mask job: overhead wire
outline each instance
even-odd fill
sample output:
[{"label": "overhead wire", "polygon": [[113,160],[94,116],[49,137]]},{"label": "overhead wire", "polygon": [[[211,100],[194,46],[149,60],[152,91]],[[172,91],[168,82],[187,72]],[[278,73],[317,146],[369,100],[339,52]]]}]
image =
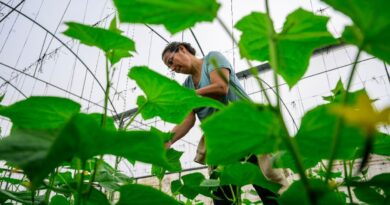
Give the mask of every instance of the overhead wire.
[{"label": "overhead wire", "polygon": [[[42,68],[42,66],[41,62],[43,63],[45,59],[46,58],[47,58],[56,54],[63,46],[62,43],[60,46],[56,48],[52,51],[49,53],[47,53],[49,46],[47,48],[45,52],[44,58],[40,58],[38,59],[30,65],[25,68],[25,70],[28,70],[32,68],[32,66],[37,66],[35,65],[40,64]],[[112,15],[112,13],[111,13],[99,21],[98,21],[92,25],[95,26],[101,22],[106,20],[108,17]],[[66,44],[70,44],[70,43],[74,42],[74,40],[70,40],[66,42]],[[16,76],[14,76],[10,81],[11,81],[18,77]],[[0,90],[4,85],[6,84],[1,84],[0,86]],[[52,37],[51,42],[55,38],[53,37]],[[57,29],[58,31],[58,27],[55,32],[56,33]],[[50,46],[52,44],[50,43],[49,43]],[[88,70],[85,71],[88,72]]]},{"label": "overhead wire", "polygon": [[17,8],[23,3],[26,1],[24,0],[20,1],[12,10],[11,8],[11,12],[10,10],[6,15],[5,14],[1,20],[0,18],[0,23],[4,21],[9,15],[13,13],[13,11]]},{"label": "overhead wire", "polygon": [[[75,54],[73,50],[72,50],[60,39],[46,28],[38,22],[35,21],[25,14],[22,12],[17,10],[14,10],[29,20],[32,21],[55,38],[58,41],[67,49],[73,54],[71,55],[75,55],[76,57],[82,64],[88,70],[92,76],[96,81],[104,93],[105,91],[105,89],[97,78],[92,72],[90,69],[80,57]],[[109,102],[111,105],[115,114],[117,114],[117,112],[110,98],[109,101]],[[2,2],[0,2],[0,4],[2,4],[10,8],[12,8],[12,7]]]},{"label": "overhead wire", "polygon": [[[67,89],[72,90],[73,85],[74,75],[76,68],[77,62],[78,62],[76,57],[74,60],[72,71],[72,73],[70,79],[70,81],[68,81],[68,85]],[[86,0],[86,4],[85,6],[83,18],[82,22],[84,25],[85,21],[85,20],[88,8],[89,0]],[[78,42],[78,43],[77,47],[76,52],[77,57],[79,53],[79,47],[80,49],[81,42]]]},{"label": "overhead wire", "polygon": [[[23,54],[25,50],[27,43],[30,38],[32,30],[33,29],[35,24],[33,23],[32,23],[30,28],[28,32],[27,31],[27,36],[23,44],[22,48],[15,64],[13,67],[18,67],[18,65]],[[35,16],[34,19],[36,21],[41,11],[43,5],[45,1],[46,0],[42,0],[39,6],[38,11],[37,11]],[[25,81],[26,77],[24,76],[21,81],[22,85],[19,87],[23,88]],[[10,99],[11,103],[13,100],[15,95],[15,91],[12,95],[12,97]],[[17,98],[20,96],[18,95],[15,97]],[[13,9],[14,12],[17,9]]]},{"label": "overhead wire", "polygon": [[169,41],[165,38],[158,32],[148,25],[149,24],[144,24],[144,25],[157,35],[163,40],[167,43],[169,43]]},{"label": "overhead wire", "polygon": [[388,69],[385,61],[383,61],[384,67],[387,77],[389,84],[390,82],[390,77]]},{"label": "overhead wire", "polygon": [[[258,77],[258,80],[263,83],[274,93],[276,97],[280,99],[280,101],[286,110],[288,115],[289,115],[296,129],[297,130],[298,130],[298,126],[295,120],[287,106],[281,97],[267,82],[262,79]],[[229,29],[226,25],[222,20],[221,18],[217,17],[217,19],[218,21],[225,31],[233,40],[237,45],[237,41],[236,41],[234,36],[231,36],[231,32],[230,34]],[[267,89],[263,89],[259,92],[266,92]],[[248,63],[249,65],[249,60]]]},{"label": "overhead wire", "polygon": [[[51,38],[46,48],[42,56],[42,53],[45,46],[47,35],[48,37],[48,33],[46,32],[44,40],[41,48],[40,53],[38,57],[38,60],[35,67],[34,72],[34,76],[36,76],[37,70],[41,72],[43,72],[42,69],[46,55],[47,55],[48,50],[50,47],[53,41],[54,37],[51,37]],[[67,5],[58,23],[54,32],[52,33],[56,34],[58,30],[58,29],[62,22],[65,15],[68,10],[70,4],[72,0],[69,0]],[[33,88],[32,90],[34,90],[37,81],[34,81]],[[56,67],[53,67],[53,71],[55,68]],[[38,68],[39,65],[39,70]]]},{"label": "overhead wire", "polygon": [[[11,9],[12,9],[18,13],[15,18],[14,22],[13,22],[11,27],[8,33],[2,46],[0,50],[0,52],[1,54],[5,46],[8,41],[8,39],[15,25],[17,20],[18,20],[19,16],[19,14],[18,10],[15,9],[17,8],[12,7],[8,7]],[[24,3],[21,7],[21,11],[22,10],[25,4]],[[0,2],[3,5],[6,3]]]},{"label": "overhead wire", "polygon": [[[99,63],[101,52],[98,52],[98,55],[95,67],[94,74],[95,75],[96,75]],[[102,17],[107,4],[108,0],[106,0],[104,5],[101,11],[99,18],[101,19],[101,17]],[[94,88],[94,83],[96,82],[92,81],[91,88],[89,95],[89,99],[90,101],[92,97],[92,93]],[[103,21],[99,21],[98,23],[94,24],[94,26],[98,26],[99,24],[103,22],[104,23],[104,27],[105,27],[107,22],[106,19]],[[90,107],[90,103],[88,103],[86,111],[88,112],[91,106]],[[86,75],[85,73],[85,77],[86,79]],[[83,89],[82,92],[83,94]],[[85,81],[84,82],[85,84]]]},{"label": "overhead wire", "polygon": [[[71,2],[73,1],[71,0],[69,0],[61,17],[59,22],[56,27],[55,31],[52,33],[56,34],[64,18],[64,17],[68,10]],[[44,59],[54,39],[54,37],[51,37],[50,41],[47,46],[45,51],[42,57],[40,55],[38,59],[41,59],[40,69],[38,70],[42,70],[42,67]],[[35,73],[37,69],[37,66],[34,72]],[[38,67],[38,64],[37,65]]]},{"label": "overhead wire", "polygon": [[202,48],[195,34],[191,28],[189,29],[193,37],[196,42],[196,44],[197,44],[199,49],[200,49],[201,52],[203,57],[205,56],[205,53],[204,53]]},{"label": "overhead wire", "polygon": [[[329,72],[343,68],[345,68],[345,67],[353,65],[353,61],[352,63],[347,64],[330,69],[326,71],[322,71],[317,73],[306,76],[300,79],[302,80],[316,76],[323,74],[327,72]],[[369,58],[357,61],[357,63],[359,63],[371,60],[376,59],[375,57],[371,57]],[[263,92],[264,91],[261,90],[257,91],[250,93],[248,94],[250,95],[261,92]],[[279,84],[279,86],[286,85],[288,84],[286,83],[283,83]],[[268,88],[267,88],[264,90],[272,89],[272,87]]]},{"label": "overhead wire", "polygon": [[[87,102],[91,102],[90,103],[100,107],[103,108],[103,106],[84,98],[76,94],[58,86],[51,83],[42,79],[35,77],[32,75],[19,70],[15,68],[4,63],[0,62],[0,66],[1,65],[8,68],[12,70],[20,73],[28,77],[32,78],[48,85],[62,91],[66,93],[74,96],[84,100]],[[109,110],[112,111],[114,110]]]},{"label": "overhead wire", "polygon": [[4,80],[5,82],[11,86],[17,91],[25,97],[23,98],[27,98],[27,97],[21,90],[6,79],[4,77],[0,76],[0,79]]},{"label": "overhead wire", "polygon": [[[234,20],[233,5],[233,0],[230,0],[231,5],[230,3],[231,20],[231,35],[234,36]],[[236,68],[235,53],[235,43],[233,39],[232,40],[232,51],[233,63],[233,67]]]}]

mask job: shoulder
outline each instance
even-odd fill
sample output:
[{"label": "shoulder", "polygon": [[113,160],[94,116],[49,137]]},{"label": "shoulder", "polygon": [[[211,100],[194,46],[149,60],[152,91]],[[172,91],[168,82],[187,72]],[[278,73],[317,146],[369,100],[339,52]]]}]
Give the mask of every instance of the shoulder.
[{"label": "shoulder", "polygon": [[232,66],[228,60],[221,52],[215,51],[210,51],[205,58],[208,68],[209,71],[211,71],[215,69],[217,67],[222,68],[226,68],[230,71],[234,71],[233,70]]},{"label": "shoulder", "polygon": [[217,51],[210,51],[207,55],[208,58],[213,57],[225,57],[221,52]]}]

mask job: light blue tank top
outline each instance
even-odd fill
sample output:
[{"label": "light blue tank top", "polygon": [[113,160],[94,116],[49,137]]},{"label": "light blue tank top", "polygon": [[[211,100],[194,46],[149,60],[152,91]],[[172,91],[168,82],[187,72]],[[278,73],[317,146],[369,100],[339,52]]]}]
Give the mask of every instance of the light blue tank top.
[{"label": "light blue tank top", "polygon": [[[192,76],[188,76],[182,85],[191,89],[198,89],[207,86],[211,84],[210,77],[210,72],[217,68],[224,68],[229,69],[230,74],[229,75],[229,88],[227,96],[222,97],[218,100],[225,104],[242,99],[250,99],[242,87],[238,79],[232,66],[226,58],[219,52],[214,51],[209,53],[204,57],[202,67],[201,77],[199,83],[197,87],[193,84]],[[200,108],[193,110],[201,121],[207,117],[216,110],[212,108],[207,107],[203,108]]]}]

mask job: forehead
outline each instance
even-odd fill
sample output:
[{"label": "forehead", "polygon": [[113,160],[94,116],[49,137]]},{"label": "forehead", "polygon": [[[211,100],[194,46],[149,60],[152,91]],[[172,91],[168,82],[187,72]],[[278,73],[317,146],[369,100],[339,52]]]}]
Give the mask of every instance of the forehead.
[{"label": "forehead", "polygon": [[165,64],[172,55],[172,52],[168,51],[163,55],[163,60]]}]

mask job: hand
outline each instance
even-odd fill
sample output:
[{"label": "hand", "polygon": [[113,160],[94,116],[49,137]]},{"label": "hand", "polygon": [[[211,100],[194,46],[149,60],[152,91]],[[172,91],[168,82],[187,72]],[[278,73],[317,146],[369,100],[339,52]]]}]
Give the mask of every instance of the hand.
[{"label": "hand", "polygon": [[164,145],[166,149],[169,149],[173,143],[170,141],[169,141],[164,144]]}]

